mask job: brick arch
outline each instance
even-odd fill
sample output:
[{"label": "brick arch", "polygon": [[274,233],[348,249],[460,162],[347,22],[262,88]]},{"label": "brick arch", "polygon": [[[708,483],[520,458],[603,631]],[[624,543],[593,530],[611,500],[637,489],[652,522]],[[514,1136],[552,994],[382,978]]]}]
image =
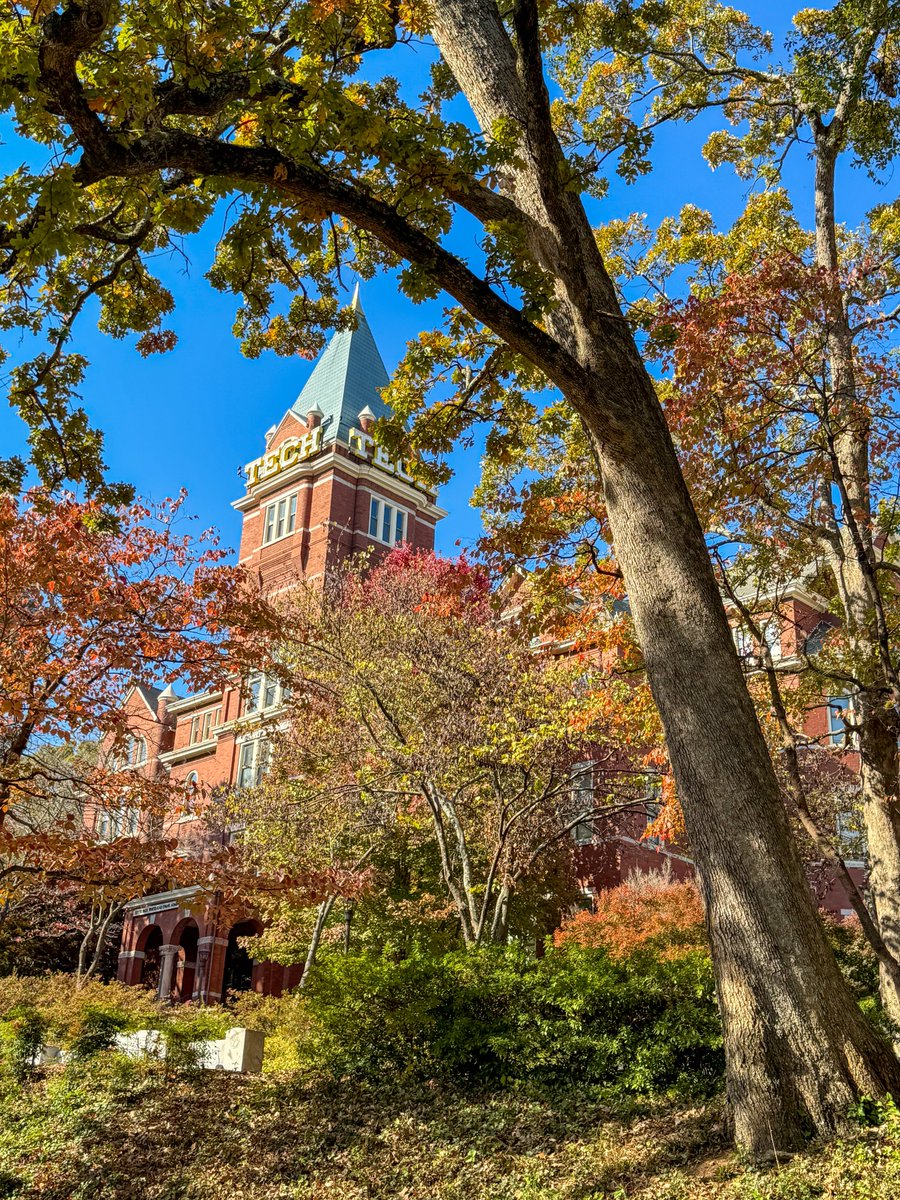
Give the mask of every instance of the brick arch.
[{"label": "brick arch", "polygon": [[237,939],[246,936],[257,936],[263,932],[263,926],[256,918],[244,918],[233,923],[228,931],[223,970],[223,1000],[227,992],[249,991],[253,984],[253,973],[254,963],[248,952],[238,945]]},{"label": "brick arch", "polygon": [[200,928],[196,919],[192,917],[182,919],[175,927],[169,943],[180,947],[173,978],[172,997],[175,1002],[188,1002],[193,998],[197,975]]},{"label": "brick arch", "polygon": [[162,929],[156,923],[150,923],[139,933],[136,948],[140,955],[139,961],[140,965],[139,973],[134,981],[150,988],[155,988],[158,984],[161,965],[161,957],[159,952],[164,940]]}]

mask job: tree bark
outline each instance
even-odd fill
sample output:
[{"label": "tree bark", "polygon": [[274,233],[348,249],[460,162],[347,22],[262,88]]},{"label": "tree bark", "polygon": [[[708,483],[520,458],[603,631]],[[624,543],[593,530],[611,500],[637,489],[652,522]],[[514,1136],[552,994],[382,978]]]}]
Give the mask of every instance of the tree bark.
[{"label": "tree bark", "polygon": [[321,902],[318,908],[302,973],[298,985],[301,988],[305,986],[316,959],[318,950],[325,927],[337,896],[331,895]]},{"label": "tree bark", "polygon": [[652,691],[662,719],[704,900],[724,1030],[729,1093],[738,1144],[757,1159],[798,1148],[810,1131],[829,1137],[847,1126],[850,1103],[860,1094],[880,1095],[900,1088],[900,1065],[864,1018],[844,983],[815,911],[764,740],[745,684],[705,543],[655,391],[619,306],[577,194],[564,188],[565,164],[552,132],[537,44],[536,9],[526,2],[516,7],[517,50],[513,47],[495,7],[486,0],[443,0],[433,16],[433,34],[487,136],[501,119],[522,130],[518,165],[503,185],[541,232],[532,239],[533,254],[556,282],[557,303],[550,323],[552,331],[585,368],[591,386],[567,397],[582,418],[600,468],[609,519]]},{"label": "tree bark", "polygon": [[[884,703],[892,697],[896,706],[898,685],[875,567],[874,524],[869,466],[870,427],[865,405],[858,403],[855,348],[841,282],[835,206],[835,171],[837,154],[842,145],[843,130],[839,118],[827,126],[813,118],[815,141],[815,238],[817,264],[834,280],[834,301],[829,316],[827,341],[832,394],[824,422],[832,457],[832,469],[841,499],[841,515],[824,547],[841,602],[849,643],[860,662],[877,664],[873,669],[878,673],[856,697],[862,811],[870,860],[869,883],[872,907],[884,947],[896,964],[900,962],[900,765],[898,761],[898,722],[894,709],[887,710]],[[900,982],[897,971],[881,960],[879,967],[880,993],[884,1009],[898,1030],[894,1044],[900,1044]]]}]

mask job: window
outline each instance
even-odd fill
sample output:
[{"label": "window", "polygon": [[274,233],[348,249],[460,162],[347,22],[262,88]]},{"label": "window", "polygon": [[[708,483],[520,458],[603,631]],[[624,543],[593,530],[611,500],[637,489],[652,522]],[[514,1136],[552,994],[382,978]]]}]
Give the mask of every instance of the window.
[{"label": "window", "polygon": [[221,722],[221,707],[196,715],[191,719],[189,744],[192,745],[209,740],[215,730]]},{"label": "window", "polygon": [[828,709],[828,741],[832,746],[843,747],[847,745],[847,738],[846,719],[850,712],[851,707],[850,698],[846,696],[829,697],[827,701]]},{"label": "window", "polygon": [[396,545],[401,543],[407,539],[408,514],[405,510],[390,504],[383,500],[373,496],[371,500],[369,530],[369,536],[386,544]]},{"label": "window", "polygon": [[755,651],[755,645],[753,639],[748,631],[743,626],[737,625],[732,628],[732,637],[739,656],[742,658],[747,658],[753,656]]},{"label": "window", "polygon": [[838,841],[838,849],[847,864],[856,863],[863,866],[867,852],[867,844],[859,813],[852,810],[847,810],[836,813],[836,830]]},{"label": "window", "polygon": [[258,738],[242,743],[240,754],[238,776],[238,787],[243,788],[257,787],[261,781],[267,767],[270,749],[268,740],[264,738]]},{"label": "window", "polygon": [[194,819],[196,815],[196,803],[200,786],[199,777],[197,771],[192,771],[184,778],[183,787],[185,795],[183,808],[178,819],[182,821],[189,821]]},{"label": "window", "polygon": [[[594,809],[594,779],[593,762],[589,760],[573,764],[569,772],[570,796],[573,808],[573,815]],[[578,844],[587,844],[593,840],[594,830],[593,820],[584,820],[575,825],[572,830],[573,840]]]},{"label": "window", "polygon": [[[645,829],[649,828],[656,820],[659,817],[662,807],[661,803],[654,801],[649,801],[645,803],[645,810],[646,818]],[[657,849],[661,847],[663,841],[657,836],[647,836],[642,838],[643,844],[649,847]]]},{"label": "window", "polygon": [[763,625],[763,636],[773,661],[778,661],[782,657],[781,642],[781,624],[778,618],[773,616]]},{"label": "window", "polygon": [[263,539],[262,544],[266,545],[294,532],[296,522],[297,492],[290,495],[282,497],[265,508]]},{"label": "window", "polygon": [[99,810],[95,820],[95,831],[99,839],[103,841],[111,841],[121,837],[134,837],[138,834],[140,819],[139,808],[122,805],[116,808]]},{"label": "window", "polygon": [[248,697],[246,709],[246,713],[260,713],[270,709],[276,708],[286,703],[290,695],[290,689],[283,685],[277,677],[260,672],[255,672],[249,677],[248,686]]},{"label": "window", "polygon": [[129,734],[123,746],[110,756],[109,763],[111,770],[123,770],[129,767],[143,766],[147,760],[147,746],[144,737]]}]

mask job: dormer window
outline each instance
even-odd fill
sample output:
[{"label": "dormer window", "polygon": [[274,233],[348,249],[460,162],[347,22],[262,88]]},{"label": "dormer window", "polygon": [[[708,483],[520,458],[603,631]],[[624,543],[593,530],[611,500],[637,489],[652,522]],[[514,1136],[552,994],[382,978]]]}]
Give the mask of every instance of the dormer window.
[{"label": "dormer window", "polygon": [[262,545],[267,545],[294,532],[296,521],[297,499],[297,492],[282,497],[267,506],[265,510]]},{"label": "dormer window", "polygon": [[388,503],[380,498],[373,496],[371,500],[369,530],[369,537],[389,545],[397,545],[407,540],[408,516],[407,511]]}]

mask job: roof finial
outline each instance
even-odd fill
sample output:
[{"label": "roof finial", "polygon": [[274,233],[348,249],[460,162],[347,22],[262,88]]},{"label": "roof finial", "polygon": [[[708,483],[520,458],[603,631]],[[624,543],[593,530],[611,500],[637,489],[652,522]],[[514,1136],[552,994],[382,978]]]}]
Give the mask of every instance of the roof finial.
[{"label": "roof finial", "polygon": [[351,307],[353,311],[357,311],[360,307],[359,302],[359,297],[360,283],[358,279],[355,284],[354,291],[351,303]]}]

